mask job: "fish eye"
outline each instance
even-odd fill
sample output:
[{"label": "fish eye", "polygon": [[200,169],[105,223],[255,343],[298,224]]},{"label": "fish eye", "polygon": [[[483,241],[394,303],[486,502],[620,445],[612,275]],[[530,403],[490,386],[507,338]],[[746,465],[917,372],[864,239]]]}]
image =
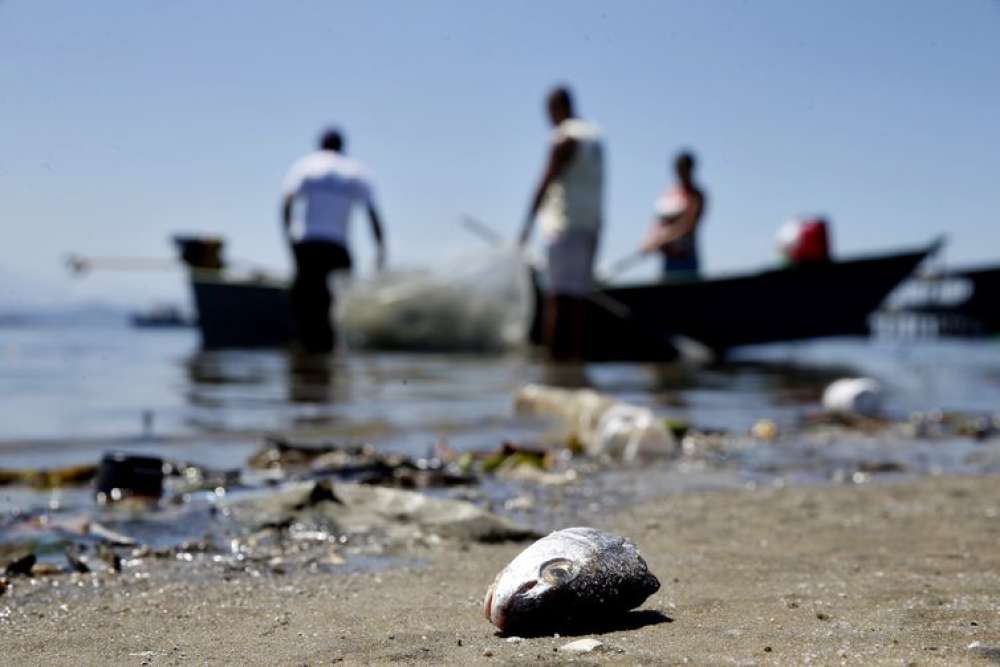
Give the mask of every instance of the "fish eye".
[{"label": "fish eye", "polygon": [[567,559],[553,559],[545,563],[541,566],[539,575],[542,580],[551,585],[555,585],[568,582],[574,578],[578,573],[576,565],[571,561]]}]

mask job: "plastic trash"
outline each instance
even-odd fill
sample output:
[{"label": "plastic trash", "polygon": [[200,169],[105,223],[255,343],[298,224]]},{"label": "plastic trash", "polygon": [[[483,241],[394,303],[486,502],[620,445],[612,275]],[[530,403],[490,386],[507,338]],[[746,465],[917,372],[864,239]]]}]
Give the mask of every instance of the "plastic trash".
[{"label": "plastic trash", "polygon": [[564,422],[580,437],[594,433],[598,427],[603,414],[615,404],[614,400],[595,391],[588,389],[573,390],[534,384],[528,384],[515,393],[515,412],[520,415],[554,416]]},{"label": "plastic trash", "polygon": [[671,432],[667,429],[664,421],[656,418],[653,412],[646,408],[620,403],[607,410],[603,415],[598,426],[596,449],[601,452],[629,462],[634,461],[641,456],[668,456],[674,453],[677,444]]},{"label": "plastic trash", "polygon": [[883,391],[880,383],[875,379],[862,377],[863,378],[846,378],[837,380],[830,384],[825,390],[822,397],[822,405],[827,411],[844,414],[852,414],[870,417],[877,417],[882,411]]},{"label": "plastic trash", "polygon": [[530,384],[519,389],[515,395],[515,413],[522,415],[535,415],[555,417],[567,427],[571,436],[580,442],[588,455],[605,454],[631,462],[642,456],[663,456],[675,453],[677,442],[665,421],[658,418],[650,409],[620,402],[590,389],[573,390]]},{"label": "plastic trash", "polygon": [[161,458],[133,455],[122,452],[109,452],[104,455],[98,467],[95,487],[95,493],[98,503],[103,504],[119,501],[128,498],[138,498],[150,500],[159,499],[163,493],[164,463]]},{"label": "plastic trash", "polygon": [[780,432],[776,422],[767,418],[762,418],[753,424],[750,433],[753,438],[766,441],[775,441],[778,437]]}]

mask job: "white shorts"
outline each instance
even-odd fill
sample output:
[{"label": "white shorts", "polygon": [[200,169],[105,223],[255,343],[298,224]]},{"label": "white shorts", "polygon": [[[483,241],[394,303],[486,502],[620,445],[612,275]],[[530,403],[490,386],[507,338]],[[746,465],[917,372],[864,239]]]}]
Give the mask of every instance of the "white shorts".
[{"label": "white shorts", "polygon": [[558,295],[582,297],[588,294],[592,288],[593,267],[598,241],[598,233],[591,231],[568,231],[548,242],[547,249],[548,268],[547,275],[549,293]]}]

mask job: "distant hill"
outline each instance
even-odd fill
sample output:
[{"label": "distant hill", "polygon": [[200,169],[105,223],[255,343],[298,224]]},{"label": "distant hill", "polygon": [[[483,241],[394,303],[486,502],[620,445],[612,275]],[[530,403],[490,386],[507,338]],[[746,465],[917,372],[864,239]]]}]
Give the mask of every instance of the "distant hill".
[{"label": "distant hill", "polygon": [[8,269],[0,268],[0,326],[53,325],[68,325],[116,324],[127,321],[128,309],[96,300],[80,300],[69,297],[57,286],[27,279]]},{"label": "distant hill", "polygon": [[0,305],[0,327],[49,325],[54,326],[63,326],[67,325],[82,326],[113,324],[122,324],[128,321],[129,312],[119,307],[98,303],[85,303],[81,304],[53,307],[37,306],[7,307]]}]

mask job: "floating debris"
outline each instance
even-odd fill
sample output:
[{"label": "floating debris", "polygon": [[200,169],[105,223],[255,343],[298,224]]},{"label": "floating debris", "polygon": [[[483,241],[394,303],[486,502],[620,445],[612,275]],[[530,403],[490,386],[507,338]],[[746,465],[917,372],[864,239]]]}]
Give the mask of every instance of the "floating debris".
[{"label": "floating debris", "polygon": [[138,543],[133,538],[113,530],[96,522],[91,521],[87,523],[87,532],[92,536],[107,544],[117,546],[134,546]]},{"label": "floating debris", "polygon": [[488,454],[483,458],[481,466],[483,471],[487,473],[494,473],[505,467],[509,468],[513,467],[526,466],[542,470],[550,467],[554,453],[547,449],[530,447],[508,441],[504,441],[495,451]]},{"label": "floating debris", "polygon": [[963,437],[970,437],[976,440],[983,440],[995,436],[1000,430],[1000,417],[984,413],[972,413],[953,411],[932,410],[924,413],[914,413],[907,424],[910,428],[910,436],[927,438],[956,436]]},{"label": "floating debris", "polygon": [[170,479],[170,489],[172,493],[188,494],[200,491],[214,491],[218,489],[223,489],[227,490],[243,486],[241,470],[237,469],[216,470],[192,463],[183,461],[167,461],[164,470]]},{"label": "floating debris", "polygon": [[668,429],[664,421],[657,418],[650,409],[622,403],[618,403],[604,413],[598,425],[597,448],[599,452],[630,462],[642,457],[661,456],[671,456],[677,451],[677,444],[672,431]]},{"label": "floating debris", "polygon": [[770,442],[776,440],[779,434],[779,430],[777,424],[771,419],[764,418],[757,421],[751,428],[751,437],[756,439]]},{"label": "floating debris", "polygon": [[577,470],[569,469],[558,472],[549,472],[528,464],[510,461],[500,466],[496,471],[496,476],[509,481],[524,482],[545,486],[561,486],[575,482],[578,478]]},{"label": "floating debris", "polygon": [[625,538],[586,527],[577,527],[557,531],[537,541],[520,554],[498,574],[486,595],[484,609],[486,617],[503,632],[524,635],[547,634],[555,630],[570,629],[610,619],[640,605],[661,587],[659,581],[649,570],[635,545]]},{"label": "floating debris", "polygon": [[60,567],[50,562],[36,562],[31,569],[30,576],[35,577],[50,576],[64,574],[64,570]]},{"label": "floating debris", "polygon": [[506,500],[504,504],[505,511],[527,511],[532,509],[535,505],[535,501],[532,496],[524,495]]},{"label": "floating debris", "polygon": [[347,445],[324,443],[313,444],[309,443],[294,443],[279,437],[269,437],[262,448],[250,456],[247,464],[254,469],[309,467],[313,462],[322,457],[333,455],[337,463],[343,463],[373,456],[376,451],[369,445]]},{"label": "floating debris", "polygon": [[274,470],[287,474],[299,473],[303,476],[328,476],[364,484],[415,489],[473,484],[478,480],[456,464],[450,464],[437,457],[415,460],[407,456],[380,453],[370,445],[359,445],[295,443],[279,438],[270,438],[264,446],[250,457],[248,464],[252,468]]},{"label": "floating debris", "polygon": [[894,428],[894,423],[890,420],[878,417],[870,417],[852,413],[846,413],[822,411],[803,415],[802,426],[806,429],[814,433],[826,431],[832,436],[843,435],[845,431],[869,435],[879,434]]},{"label": "floating debris", "polygon": [[72,570],[78,573],[83,573],[81,574],[89,573],[91,569],[78,555],[72,547],[66,550],[65,554]]},{"label": "floating debris", "polygon": [[47,489],[71,486],[82,486],[88,484],[97,475],[97,465],[80,465],[61,468],[32,470],[28,469],[0,469],[0,486],[11,485],[22,485],[40,489]]},{"label": "floating debris", "polygon": [[514,406],[516,414],[546,416],[558,418],[568,430],[565,441],[579,444],[582,451],[591,456],[606,455],[626,461],[633,461],[642,457],[671,456],[677,452],[674,423],[658,418],[650,409],[621,402],[589,389],[571,390],[529,383],[515,393]]},{"label": "floating debris", "polygon": [[5,571],[6,576],[30,576],[32,571],[32,567],[36,564],[37,558],[32,552],[7,564]]},{"label": "floating debris", "polygon": [[326,481],[294,483],[279,491],[262,497],[223,502],[222,508],[236,521],[255,530],[293,525],[312,525],[336,534],[352,535],[381,534],[389,542],[406,543],[433,536],[444,539],[486,542],[517,541],[535,538],[537,534],[468,502],[428,496],[412,491],[347,483],[333,485]]},{"label": "floating debris", "polygon": [[162,458],[132,455],[124,452],[107,452],[98,466],[95,495],[99,504],[107,504],[132,498],[140,500],[157,500],[163,495],[163,484],[165,473],[165,465]]},{"label": "floating debris", "polygon": [[822,398],[822,405],[827,411],[840,414],[851,414],[874,418],[882,414],[883,392],[880,382],[871,378],[844,378],[835,381],[825,388]]},{"label": "floating debris", "polygon": [[97,555],[114,573],[120,573],[122,569],[122,559],[114,549],[106,544],[101,543],[97,545],[96,550]]}]

